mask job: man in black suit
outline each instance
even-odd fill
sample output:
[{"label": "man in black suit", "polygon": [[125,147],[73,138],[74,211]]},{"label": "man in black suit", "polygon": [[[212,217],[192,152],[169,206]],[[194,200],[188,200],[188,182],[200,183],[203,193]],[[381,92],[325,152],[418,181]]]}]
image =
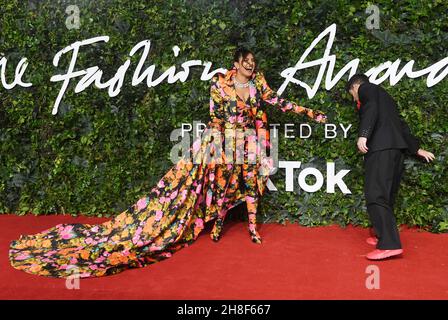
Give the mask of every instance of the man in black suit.
[{"label": "man in black suit", "polygon": [[367,239],[367,243],[374,245],[378,248],[365,256],[371,260],[378,260],[402,254],[403,251],[394,215],[394,204],[403,170],[404,155],[407,153],[420,156],[428,162],[434,160],[434,155],[430,152],[421,149],[419,140],[412,135],[406,122],[400,118],[396,103],[390,95],[380,86],[370,83],[368,77],[363,74],[356,74],[350,78],[345,89],[351,94],[358,107],[360,121],[357,145],[360,152],[364,154],[364,167],[365,171],[364,190],[369,217],[376,235]]}]

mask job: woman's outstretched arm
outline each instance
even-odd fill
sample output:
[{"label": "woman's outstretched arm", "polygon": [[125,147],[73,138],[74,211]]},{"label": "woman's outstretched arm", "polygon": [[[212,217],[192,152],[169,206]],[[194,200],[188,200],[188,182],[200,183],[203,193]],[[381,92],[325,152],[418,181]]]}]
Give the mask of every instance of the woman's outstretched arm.
[{"label": "woman's outstretched arm", "polygon": [[263,73],[260,72],[259,80],[261,81],[261,99],[277,108],[284,112],[290,111],[298,114],[302,114],[307,116],[317,122],[321,123],[325,123],[328,117],[321,111],[317,110],[313,110],[299,105],[293,101],[289,101],[285,99],[279,97],[276,91],[272,90],[267,83]]}]

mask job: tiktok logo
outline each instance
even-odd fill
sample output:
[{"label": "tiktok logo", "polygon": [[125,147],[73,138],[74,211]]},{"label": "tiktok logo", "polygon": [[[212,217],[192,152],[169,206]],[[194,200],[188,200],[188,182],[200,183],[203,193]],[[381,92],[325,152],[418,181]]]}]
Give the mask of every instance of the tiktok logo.
[{"label": "tiktok logo", "polygon": [[[300,188],[307,192],[316,192],[321,189],[324,183],[324,177],[320,170],[316,168],[309,167],[302,170],[298,176],[297,180]],[[352,194],[343,180],[344,177],[350,170],[345,169],[341,170],[335,174],[335,162],[327,162],[326,187],[326,193],[335,193],[335,186],[337,185],[344,194]],[[285,190],[290,192],[294,190],[294,170],[299,169],[301,165],[301,161],[279,161],[279,168],[284,168],[286,171]],[[272,181],[268,179],[267,188],[271,191],[278,191]],[[307,183],[306,178],[313,175],[316,181],[312,185]]]}]

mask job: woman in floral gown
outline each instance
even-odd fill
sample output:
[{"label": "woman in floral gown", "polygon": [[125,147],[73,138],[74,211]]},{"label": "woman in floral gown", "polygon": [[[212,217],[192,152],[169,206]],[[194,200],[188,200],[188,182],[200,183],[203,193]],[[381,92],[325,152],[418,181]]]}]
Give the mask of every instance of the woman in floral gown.
[{"label": "woman in floral gown", "polygon": [[[207,155],[217,155],[212,146],[216,132],[256,129],[256,137],[269,150],[270,144],[267,120],[262,101],[285,112],[289,111],[305,115],[318,122],[325,123],[326,117],[322,112],[309,109],[281,98],[269,87],[262,72],[257,71],[255,58],[250,50],[240,48],[235,53],[233,68],[224,74],[219,73],[212,78],[210,89],[210,111],[211,119],[200,139],[196,140],[190,150],[194,154],[193,158],[183,157],[165,174],[151,191],[110,221],[98,225],[82,224],[60,224],[36,234],[22,236],[10,244],[9,256],[11,264],[14,268],[33,274],[54,277],[96,277],[115,274],[129,268],[141,267],[168,258],[176,251],[193,243],[208,221],[215,220],[210,236],[215,242],[219,239],[227,211],[245,201],[248,211],[248,231],[253,242],[261,244],[261,237],[257,231],[256,220],[258,202],[265,190],[269,170],[273,167],[271,162],[262,166],[257,155],[255,163],[244,158],[243,163],[234,163],[225,158],[227,153],[211,159]],[[241,143],[237,138],[232,145],[235,151]],[[244,155],[248,156],[248,146],[244,144]]]}]

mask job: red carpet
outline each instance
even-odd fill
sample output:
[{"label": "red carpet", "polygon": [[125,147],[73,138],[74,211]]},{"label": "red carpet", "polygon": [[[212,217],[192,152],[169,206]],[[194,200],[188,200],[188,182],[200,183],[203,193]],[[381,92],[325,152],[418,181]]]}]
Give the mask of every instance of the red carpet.
[{"label": "red carpet", "polygon": [[[194,244],[181,250],[168,259],[143,268],[128,270],[113,276],[80,280],[80,289],[70,290],[65,287],[65,280],[30,275],[9,266],[8,253],[9,242],[23,234],[36,233],[59,223],[100,223],[109,219],[65,216],[29,216],[0,215],[0,268],[0,299],[300,299],[448,299],[448,234],[433,234],[416,229],[404,228],[401,232],[404,253],[403,257],[385,261],[371,262],[363,256],[373,248],[364,242],[369,230],[350,226],[345,229],[337,226],[310,228],[289,224],[285,226],[278,224],[260,224],[259,230],[264,242],[261,246],[251,242],[244,222],[227,221],[220,242],[215,243],[210,240],[208,233],[211,228],[210,223]],[[380,267],[380,289],[367,289],[365,283],[368,276],[365,269],[371,264]]]}]

